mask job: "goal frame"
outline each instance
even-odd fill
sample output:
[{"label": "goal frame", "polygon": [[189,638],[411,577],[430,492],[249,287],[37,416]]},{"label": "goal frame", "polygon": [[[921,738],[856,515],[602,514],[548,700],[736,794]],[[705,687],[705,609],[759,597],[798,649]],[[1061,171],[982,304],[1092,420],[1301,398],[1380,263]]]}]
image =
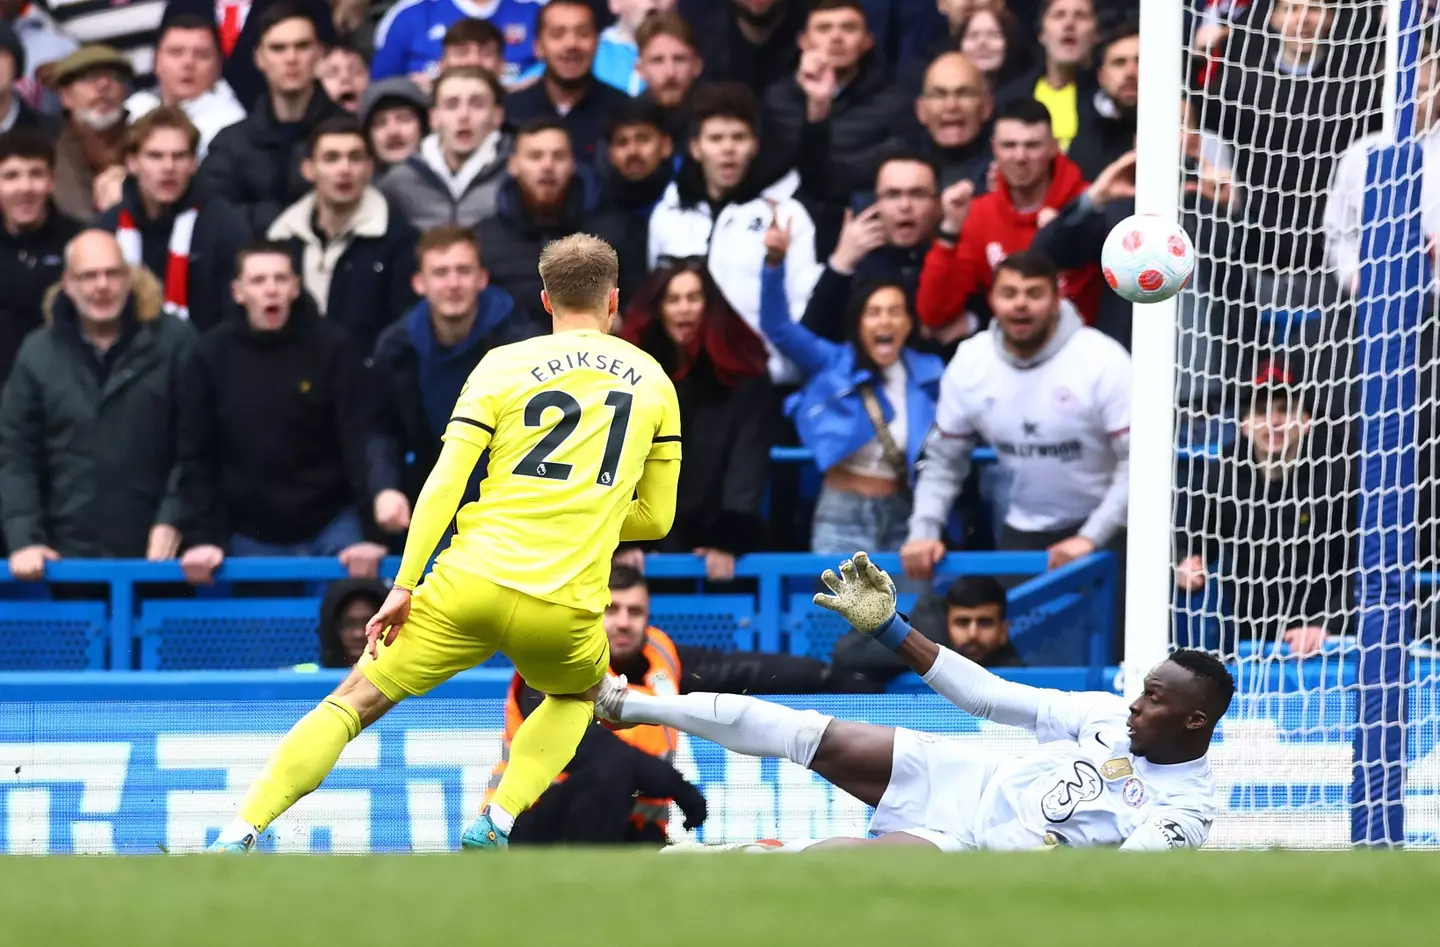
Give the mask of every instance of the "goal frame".
[{"label": "goal frame", "polygon": [[[1355,299],[1360,398],[1354,433],[1360,456],[1354,475],[1358,478],[1355,725],[1350,805],[1352,845],[1401,847],[1405,841],[1406,705],[1411,673],[1408,647],[1416,619],[1416,541],[1418,506],[1419,339],[1431,269],[1421,218],[1422,149],[1415,137],[1415,96],[1421,54],[1421,0],[1393,0],[1387,6],[1383,109],[1387,142],[1369,154],[1359,287]],[[1138,694],[1146,671],[1170,652],[1175,634],[1172,528],[1175,521],[1177,328],[1178,298],[1134,308],[1132,339],[1133,381],[1125,644],[1121,676],[1126,697]],[[1178,220],[1181,216],[1180,143],[1187,45],[1184,4],[1174,0],[1141,4],[1136,211]]]}]

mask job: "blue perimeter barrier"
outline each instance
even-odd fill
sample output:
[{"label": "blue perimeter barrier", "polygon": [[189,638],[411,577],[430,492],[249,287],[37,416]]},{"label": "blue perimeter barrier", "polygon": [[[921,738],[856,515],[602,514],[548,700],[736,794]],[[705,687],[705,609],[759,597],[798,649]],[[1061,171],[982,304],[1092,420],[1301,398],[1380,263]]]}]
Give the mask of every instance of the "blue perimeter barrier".
[{"label": "blue perimeter barrier", "polygon": [[[340,680],[341,672],[165,673],[111,672],[102,674],[0,674],[0,854],[198,852],[233,816],[236,804],[286,730]],[[278,822],[261,847],[281,851],[388,852],[454,850],[461,827],[480,807],[490,771],[500,756],[505,672],[481,670],[463,674],[426,697],[406,701],[349,745],[326,783]],[[1211,755],[1225,807],[1210,838],[1215,845],[1343,846],[1349,842],[1350,743],[1354,734],[1356,692],[1241,695],[1223,721]],[[701,739],[680,738],[676,768],[705,792],[711,815],[700,836],[709,842],[863,834],[869,810],[793,763],[739,756]],[[782,696],[774,702],[849,719],[938,733],[978,752],[1009,756],[1035,748],[1033,735],[974,718],[928,694]],[[1439,760],[1433,717],[1438,689],[1433,678],[1411,692],[1407,756],[1413,772],[1425,771]],[[1004,676],[1043,686],[1075,685],[1083,670],[1006,672]],[[1421,779],[1406,786],[1405,803],[1419,814],[1433,813],[1439,784]],[[1407,826],[1408,845],[1433,848],[1440,840],[1434,818],[1415,818]]]},{"label": "blue perimeter barrier", "polygon": [[[144,597],[147,586],[183,583],[178,563],[123,560],[61,561],[47,565],[46,583],[102,585],[108,590],[108,602],[78,602],[23,598],[0,601],[0,668],[7,652],[26,647],[25,670],[105,668],[116,670],[202,669],[205,648],[228,650],[222,667],[237,669],[275,667],[314,659],[302,650],[314,647],[319,604],[313,597],[285,599]],[[1035,576],[1010,592],[1011,635],[1028,664],[1085,667],[1086,687],[1100,687],[1112,658],[1116,570],[1115,557],[1103,551],[1047,573],[1045,553],[950,553],[936,569],[939,582],[963,575]],[[653,623],[682,641],[728,650],[789,651],[827,659],[836,639],[849,629],[841,619],[810,604],[820,571],[835,566],[834,556],[764,552],[736,560],[736,579],[754,580],[755,594],[656,595],[652,605]],[[335,558],[232,558],[216,574],[217,584],[320,583],[346,577]],[[688,555],[647,556],[646,573],[651,580],[688,580],[704,584],[704,560]],[[51,637],[64,637],[72,664],[47,664]],[[874,559],[894,575],[901,575],[898,554],[880,554]],[[380,574],[391,577],[398,568],[398,557],[383,560]],[[913,603],[917,589],[906,586],[902,607]],[[0,581],[20,590],[2,567]]]}]

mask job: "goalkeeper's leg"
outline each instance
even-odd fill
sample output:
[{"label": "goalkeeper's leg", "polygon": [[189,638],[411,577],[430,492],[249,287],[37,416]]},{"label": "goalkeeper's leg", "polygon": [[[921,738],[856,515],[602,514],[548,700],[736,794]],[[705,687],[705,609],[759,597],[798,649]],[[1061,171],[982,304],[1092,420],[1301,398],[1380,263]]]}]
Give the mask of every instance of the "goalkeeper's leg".
[{"label": "goalkeeper's leg", "polygon": [[596,707],[602,718],[623,723],[670,726],[716,743],[735,752],[751,756],[784,758],[810,769],[834,785],[873,807],[878,804],[890,781],[894,749],[894,729],[835,719],[811,710],[796,710],[743,695],[700,693],[675,696],[653,696],[625,689],[615,678],[603,683]]},{"label": "goalkeeper's leg", "polygon": [[396,704],[381,692],[356,668],[338,689],[292,727],[244,798],[236,819],[222,831],[214,846],[217,850],[236,851],[249,849],[270,824],[303,797],[318,788],[333,768],[346,744]]}]

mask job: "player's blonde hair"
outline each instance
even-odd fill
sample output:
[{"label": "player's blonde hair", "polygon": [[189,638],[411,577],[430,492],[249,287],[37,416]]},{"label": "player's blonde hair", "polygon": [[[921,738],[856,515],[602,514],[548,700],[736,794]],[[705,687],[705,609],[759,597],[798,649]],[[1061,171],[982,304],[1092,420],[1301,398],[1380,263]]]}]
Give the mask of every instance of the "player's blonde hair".
[{"label": "player's blonde hair", "polygon": [[547,243],[540,255],[538,269],[552,308],[557,311],[570,310],[593,312],[605,310],[611,293],[618,285],[619,263],[615,250],[604,240],[589,234],[575,234]]}]

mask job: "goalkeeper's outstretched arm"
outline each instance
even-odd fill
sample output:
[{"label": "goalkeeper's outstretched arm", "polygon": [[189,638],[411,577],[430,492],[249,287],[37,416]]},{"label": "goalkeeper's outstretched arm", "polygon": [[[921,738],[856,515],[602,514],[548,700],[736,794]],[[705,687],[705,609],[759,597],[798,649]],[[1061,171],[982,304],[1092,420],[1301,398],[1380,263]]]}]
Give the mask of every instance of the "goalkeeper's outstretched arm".
[{"label": "goalkeeper's outstretched arm", "polygon": [[955,652],[944,649],[913,629],[895,610],[896,592],[891,578],[871,562],[866,552],[857,552],[853,559],[841,563],[839,576],[828,569],[821,577],[833,594],[816,594],[814,603],[842,615],[855,627],[892,650],[938,694],[969,713],[1004,724],[1036,730],[1044,692],[1040,689],[1006,681]]},{"label": "goalkeeper's outstretched arm", "polygon": [[897,614],[893,620],[906,629],[906,635],[896,651],[897,655],[918,674],[933,691],[969,713],[1007,725],[1036,730],[1042,697],[1041,689],[1005,680],[956,652],[940,648],[936,643],[913,629]]}]

